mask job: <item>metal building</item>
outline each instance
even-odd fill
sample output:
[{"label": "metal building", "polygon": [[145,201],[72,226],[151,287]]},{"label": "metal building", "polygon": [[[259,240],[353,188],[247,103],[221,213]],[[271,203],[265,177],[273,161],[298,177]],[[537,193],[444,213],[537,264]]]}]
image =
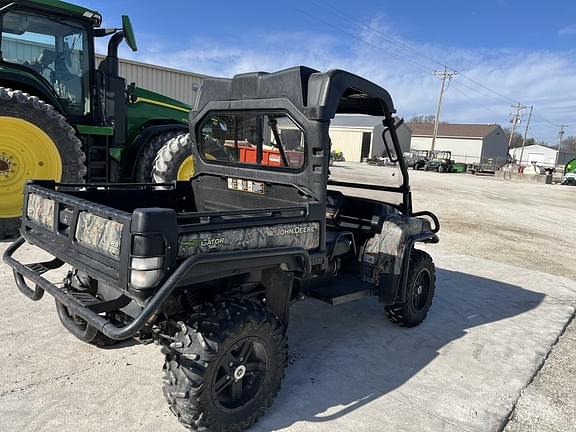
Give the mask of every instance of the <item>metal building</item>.
[{"label": "metal building", "polygon": [[[120,75],[127,80],[128,84],[135,82],[137,86],[175,99],[188,104],[192,105],[198,88],[206,76],[156,65],[148,64],[131,60],[120,59]],[[32,42],[3,36],[3,56],[8,59],[12,58],[16,59],[21,58],[30,59],[39,58],[45,49],[52,50],[53,46],[45,44],[39,41]],[[97,66],[103,60],[105,56],[96,54]],[[71,55],[78,55],[74,51]]]},{"label": "metal building", "polygon": [[[135,82],[137,86],[175,99],[191,105],[193,104],[197,90],[206,76],[199,74],[178,70],[157,65],[149,64],[131,60],[120,59],[120,75],[126,79],[128,84]],[[104,58],[104,55],[96,55],[98,65]]]},{"label": "metal building", "polygon": [[[495,124],[449,124],[440,123],[438,130],[437,139],[435,145],[435,151],[450,151],[455,162],[466,163],[484,163],[490,160],[499,165],[506,163],[508,147],[508,139],[500,126]],[[411,150],[431,150],[434,123],[408,123],[407,126],[412,130]]]},{"label": "metal building", "polygon": [[[384,128],[382,123],[383,117],[358,115],[337,115],[331,122],[329,131],[332,144],[332,149],[338,152],[342,152],[346,161],[359,162],[369,159],[386,156],[382,135]],[[402,124],[397,131],[401,147],[404,152],[408,151],[410,147],[411,132],[405,124]],[[392,142],[388,132],[387,142]]]}]

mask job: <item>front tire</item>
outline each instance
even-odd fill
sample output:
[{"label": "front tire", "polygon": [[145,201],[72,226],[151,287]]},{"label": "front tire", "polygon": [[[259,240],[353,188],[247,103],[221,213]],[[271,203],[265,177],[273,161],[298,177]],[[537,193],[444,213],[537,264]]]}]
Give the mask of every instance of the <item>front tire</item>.
[{"label": "front tire", "polygon": [[66,183],[82,183],[86,172],[86,157],[82,149],[82,143],[67,120],[50,105],[35,97],[21,91],[0,87],[0,239],[16,236],[22,209],[22,192],[28,179],[43,179]]},{"label": "front tire", "polygon": [[388,319],[395,324],[405,327],[414,327],[423,322],[426,317],[431,306],[435,291],[435,267],[432,259],[430,255],[423,251],[414,249],[410,257],[407,284],[406,303],[399,303],[385,307],[385,312]]},{"label": "front tire", "polygon": [[279,391],[287,362],[287,339],[284,325],[270,312],[259,304],[246,301],[224,301],[215,305],[207,304],[200,306],[189,320],[181,323],[172,343],[163,349],[165,356],[163,390],[171,410],[182,424],[195,431],[214,432],[233,432],[245,430],[255,423],[270,405]]},{"label": "front tire", "polygon": [[153,181],[153,174],[152,174],[156,156],[161,148],[167,143],[175,137],[181,134],[182,132],[175,130],[170,130],[172,131],[163,132],[152,136],[145,145],[144,149],[139,157],[135,172],[135,180],[140,183],[149,183]]},{"label": "front tire", "polygon": [[152,181],[156,183],[169,183],[178,180],[188,180],[194,175],[194,161],[191,155],[189,139],[189,133],[177,135],[167,142],[157,153],[152,170]]}]

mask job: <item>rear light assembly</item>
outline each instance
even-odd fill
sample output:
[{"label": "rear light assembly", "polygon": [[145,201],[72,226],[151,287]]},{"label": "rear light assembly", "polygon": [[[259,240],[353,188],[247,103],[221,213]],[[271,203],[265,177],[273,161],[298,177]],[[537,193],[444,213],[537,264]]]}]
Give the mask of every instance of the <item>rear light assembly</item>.
[{"label": "rear light assembly", "polygon": [[164,256],[165,246],[163,237],[156,235],[134,235],[132,241],[132,256],[130,260],[130,275],[129,282],[132,287],[138,289],[147,289],[152,288],[158,284],[164,273]]}]

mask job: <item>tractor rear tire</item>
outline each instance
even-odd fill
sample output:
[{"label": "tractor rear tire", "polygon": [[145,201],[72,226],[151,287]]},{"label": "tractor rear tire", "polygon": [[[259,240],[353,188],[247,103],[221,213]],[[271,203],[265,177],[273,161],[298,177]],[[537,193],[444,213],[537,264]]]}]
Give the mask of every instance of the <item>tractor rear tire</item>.
[{"label": "tractor rear tire", "polygon": [[415,327],[424,321],[431,306],[435,291],[435,268],[432,257],[424,251],[413,249],[410,257],[407,283],[406,302],[385,306],[385,312],[388,319],[393,323],[403,327]]},{"label": "tractor rear tire", "polygon": [[275,315],[257,303],[243,300],[230,300],[213,304],[209,303],[199,306],[187,321],[178,323],[179,328],[171,343],[162,350],[165,355],[163,391],[171,410],[183,425],[195,431],[212,432],[239,432],[251,427],[270,405],[280,389],[287,362],[287,341],[285,327]]},{"label": "tractor rear tire", "polygon": [[158,152],[155,159],[152,170],[152,181],[156,183],[170,183],[179,180],[188,180],[194,175],[194,163],[189,146],[189,133],[184,133],[176,136],[167,142]]},{"label": "tractor rear tire", "polygon": [[85,165],[86,157],[82,148],[82,143],[67,120],[50,105],[35,97],[21,91],[0,87],[0,239],[10,238],[17,235],[22,208],[22,193],[27,180],[32,179],[44,179],[67,183],[83,183],[87,170]]},{"label": "tractor rear tire", "polygon": [[135,171],[135,181],[141,183],[149,183],[153,182],[153,175],[152,175],[155,159],[160,149],[175,137],[183,133],[177,130],[172,130],[170,131],[162,132],[152,136],[146,144],[139,157]]}]

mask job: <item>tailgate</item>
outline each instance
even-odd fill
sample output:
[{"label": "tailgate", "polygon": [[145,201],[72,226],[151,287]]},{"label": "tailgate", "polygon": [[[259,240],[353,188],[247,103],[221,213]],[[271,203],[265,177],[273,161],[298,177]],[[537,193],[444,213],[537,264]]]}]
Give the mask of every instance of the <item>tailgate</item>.
[{"label": "tailgate", "polygon": [[26,186],[24,196],[24,208],[22,220],[22,234],[29,243],[36,245],[65,262],[84,271],[101,280],[122,288],[126,288],[125,272],[121,272],[121,263],[128,261],[124,257],[129,256],[131,214],[82,199],[58,190],[53,182],[34,182]]}]

